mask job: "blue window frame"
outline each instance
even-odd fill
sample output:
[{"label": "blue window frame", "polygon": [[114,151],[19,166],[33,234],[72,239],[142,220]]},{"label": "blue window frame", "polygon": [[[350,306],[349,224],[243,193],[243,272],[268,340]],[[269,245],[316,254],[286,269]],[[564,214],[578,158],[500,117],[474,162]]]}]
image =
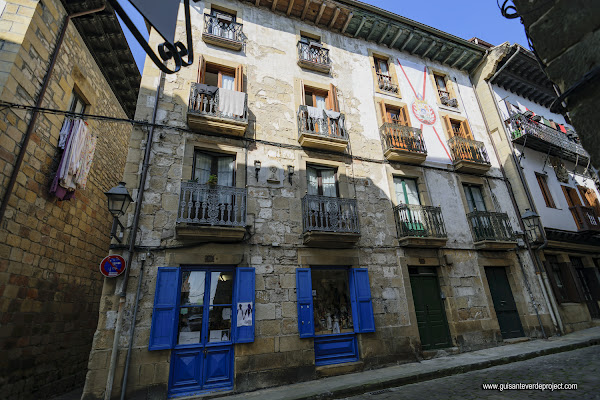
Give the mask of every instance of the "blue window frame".
[{"label": "blue window frame", "polygon": [[[149,350],[157,350],[203,346],[220,345],[230,343],[246,343],[254,341],[254,333],[255,313],[254,309],[255,277],[254,268],[215,267],[203,268],[181,267],[183,268],[161,267],[158,270],[149,346]],[[243,305],[245,317],[238,320],[236,310]]]},{"label": "blue window frame", "polygon": [[[367,268],[357,268],[314,267],[296,269],[297,287],[298,329],[301,338],[341,334],[346,334],[352,331],[356,333],[375,332],[375,327],[368,272]],[[313,286],[320,284],[313,279],[313,275],[322,277],[326,275],[329,270],[333,279],[324,279],[327,285],[334,285],[327,289],[334,292],[335,299],[324,304],[317,304],[316,314],[314,298],[318,296],[317,290]],[[348,289],[350,297],[350,305],[343,299],[344,295],[343,280],[339,277],[346,274],[348,281]],[[322,285],[321,289],[327,287]]]}]

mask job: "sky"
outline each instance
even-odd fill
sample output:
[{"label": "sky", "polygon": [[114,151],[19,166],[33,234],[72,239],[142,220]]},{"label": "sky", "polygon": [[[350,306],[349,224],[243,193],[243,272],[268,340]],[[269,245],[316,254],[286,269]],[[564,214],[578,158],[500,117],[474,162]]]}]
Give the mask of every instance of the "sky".
[{"label": "sky", "polygon": [[[498,45],[507,41],[511,43],[518,43],[528,48],[527,41],[523,26],[518,18],[510,20],[503,17],[495,0],[426,0],[415,1],[399,0],[361,0],[364,2],[451,34],[467,40],[473,37],[477,37],[494,45]],[[125,26],[121,23],[139,70],[143,72],[145,53]],[[142,18],[139,14],[127,0],[118,0],[133,21],[143,34],[148,35]]]}]

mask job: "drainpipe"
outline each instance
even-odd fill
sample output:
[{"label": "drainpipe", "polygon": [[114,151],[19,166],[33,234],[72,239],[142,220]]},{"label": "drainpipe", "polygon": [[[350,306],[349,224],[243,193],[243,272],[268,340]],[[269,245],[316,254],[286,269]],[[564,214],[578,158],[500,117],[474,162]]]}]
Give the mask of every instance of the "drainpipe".
[{"label": "drainpipe", "polygon": [[[492,146],[504,181],[507,187],[510,199],[513,206],[517,213],[517,219],[521,229],[525,234],[526,230],[520,215],[520,211],[513,192],[512,186],[506,175],[502,162],[494,142],[490,135],[490,137]],[[525,272],[522,262],[517,252],[516,253],[521,269],[526,287],[530,295],[536,316],[538,320],[543,337],[545,340],[547,337],[539,313],[538,307],[533,297]],[[476,90],[474,90],[476,100],[483,118],[488,136],[490,131],[487,119]],[[530,255],[534,254],[526,237],[525,242]],[[501,115],[495,100],[494,98],[493,100],[499,116]],[[472,87],[474,87],[470,74],[469,78]],[[544,297],[547,301],[545,294],[544,292]]]},{"label": "drainpipe", "polygon": [[[564,334],[564,329],[556,301],[551,295],[552,291],[545,269],[536,251],[542,250],[547,244],[547,238],[543,229],[541,231],[544,238],[544,243],[536,249],[531,248],[528,241],[526,241],[530,255],[534,263],[536,270],[536,274],[550,313],[551,318],[556,329],[562,334]],[[534,201],[522,171],[520,163],[515,153],[513,145],[508,133],[502,123],[501,125],[502,131],[504,132],[507,142],[511,151],[510,152],[528,201],[530,208],[537,213]],[[498,115],[501,117],[502,114],[495,98],[492,99]],[[490,81],[486,82],[492,97],[494,92],[492,87]],[[514,195],[511,188],[510,192],[512,200]],[[523,226],[522,221],[519,214],[519,223]],[[494,149],[496,148],[492,141]],[[510,181],[507,181],[510,187]]]},{"label": "drainpipe", "polygon": [[125,274],[120,292],[120,299],[114,336],[108,377],[104,396],[105,400],[110,400],[114,379],[117,362],[118,348],[120,332],[122,324],[122,312],[126,298],[127,285],[131,266],[135,250],[135,243],[137,235],[137,231],[145,187],[146,180],[149,167],[149,161],[151,153],[151,147],[153,142],[153,138],[161,86],[164,79],[164,72],[160,72],[159,82],[157,87],[151,125],[148,134],[138,193],[136,200],[136,207],[129,240],[128,258],[127,260]]},{"label": "drainpipe", "polygon": [[69,24],[69,20],[79,17],[99,12],[105,10],[105,4],[103,6],[92,10],[71,14],[66,16],[54,49],[51,60],[35,104],[35,108],[32,111],[32,115],[22,142],[20,150],[16,161],[0,207],[0,226],[1,226],[10,197],[12,194],[26,151],[29,142],[39,114],[38,110],[41,106],[47,89],[49,85],[51,76]]}]

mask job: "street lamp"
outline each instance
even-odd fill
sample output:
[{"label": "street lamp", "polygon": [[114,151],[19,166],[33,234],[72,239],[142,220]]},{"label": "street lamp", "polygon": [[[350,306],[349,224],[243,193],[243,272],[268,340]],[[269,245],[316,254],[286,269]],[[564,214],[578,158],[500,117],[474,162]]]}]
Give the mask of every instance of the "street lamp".
[{"label": "street lamp", "polygon": [[[119,182],[117,186],[112,188],[108,191],[105,194],[108,200],[108,207],[109,211],[113,216],[113,222],[111,232],[111,239],[114,238],[120,243],[122,242],[122,238],[124,227],[119,220],[120,216],[124,215],[129,205],[133,200],[123,182]],[[117,228],[121,227],[121,235],[117,237]]]},{"label": "street lamp", "polygon": [[543,241],[543,236],[542,227],[539,215],[530,209],[526,209],[526,211],[520,216],[524,224],[527,236],[531,244],[532,243],[538,243]]}]

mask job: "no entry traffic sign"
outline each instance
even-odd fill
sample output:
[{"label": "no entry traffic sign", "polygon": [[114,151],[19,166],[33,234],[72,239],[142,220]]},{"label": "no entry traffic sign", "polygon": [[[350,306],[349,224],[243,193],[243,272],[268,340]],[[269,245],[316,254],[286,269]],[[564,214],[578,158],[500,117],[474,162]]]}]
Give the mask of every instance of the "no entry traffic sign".
[{"label": "no entry traffic sign", "polygon": [[104,258],[100,264],[100,271],[104,276],[109,277],[116,277],[120,275],[125,269],[126,265],[125,261],[122,256],[116,255],[111,255]]}]

